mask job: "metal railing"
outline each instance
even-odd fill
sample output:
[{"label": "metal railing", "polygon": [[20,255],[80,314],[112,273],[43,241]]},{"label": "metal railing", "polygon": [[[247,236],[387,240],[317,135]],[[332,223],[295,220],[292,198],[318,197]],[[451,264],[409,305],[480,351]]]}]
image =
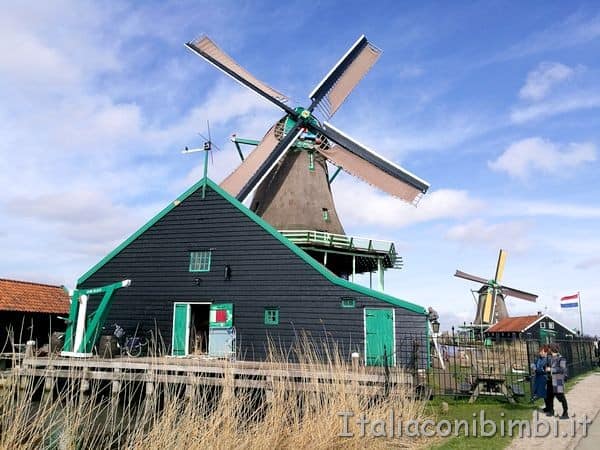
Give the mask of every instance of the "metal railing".
[{"label": "metal railing", "polygon": [[324,246],[336,249],[350,251],[361,253],[372,253],[389,258],[394,268],[401,268],[403,264],[401,257],[396,254],[395,246],[393,242],[366,238],[343,235],[312,230],[279,230],[279,232],[291,241],[298,245],[309,245]]}]

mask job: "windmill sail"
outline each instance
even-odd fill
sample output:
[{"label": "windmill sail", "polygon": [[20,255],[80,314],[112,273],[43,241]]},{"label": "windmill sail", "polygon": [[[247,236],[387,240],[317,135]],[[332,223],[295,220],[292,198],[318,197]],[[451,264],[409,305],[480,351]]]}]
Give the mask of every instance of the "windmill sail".
[{"label": "windmill sail", "polygon": [[332,116],[343,103],[347,97],[376,62],[382,53],[380,49],[371,44],[363,34],[309,95],[313,103],[313,107],[318,107],[328,119]]},{"label": "windmill sail", "polygon": [[343,133],[327,122],[323,128],[325,136],[339,145],[323,151],[324,156],[351,174],[388,193],[411,203],[416,204],[421,197],[429,188],[429,184],[415,175],[381,156]]},{"label": "windmill sail", "polygon": [[423,194],[422,191],[403,181],[349,151],[341,146],[336,145],[323,153],[331,162],[350,174],[387,193],[413,204],[417,204]]},{"label": "windmill sail", "polygon": [[536,302],[538,295],[530,293],[516,289],[505,286],[501,286],[501,290],[505,295],[510,296],[524,300],[532,302]]},{"label": "windmill sail", "polygon": [[260,143],[251,153],[247,155],[243,162],[228,176],[221,182],[220,186],[234,197],[237,197],[239,193],[266,160],[279,142],[274,133],[275,124],[267,133]]},{"label": "windmill sail", "polygon": [[254,76],[240,65],[232,58],[215,44],[210,38],[204,36],[185,44],[188,48],[206,60],[211,64],[240,83],[266,98],[287,111],[289,108],[284,103],[289,100],[286,96],[271,87]]}]

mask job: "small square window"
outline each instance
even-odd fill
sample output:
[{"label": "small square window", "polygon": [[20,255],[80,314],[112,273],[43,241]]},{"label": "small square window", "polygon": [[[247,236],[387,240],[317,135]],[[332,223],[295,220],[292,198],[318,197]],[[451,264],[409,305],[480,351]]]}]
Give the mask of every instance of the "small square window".
[{"label": "small square window", "polygon": [[278,325],[279,323],[279,309],[275,307],[269,307],[264,309],[264,324],[267,325]]},{"label": "small square window", "polygon": [[210,271],[211,259],[211,251],[209,250],[207,251],[191,251],[190,255],[189,272],[206,272]]},{"label": "small square window", "polygon": [[546,329],[546,323],[544,322],[540,322],[540,328],[544,329],[545,327]]},{"label": "small square window", "polygon": [[341,307],[344,308],[355,308],[356,306],[356,302],[354,298],[349,297],[345,297],[341,299]]},{"label": "small square window", "polygon": [[550,329],[554,329],[554,324],[555,326],[554,322],[548,322],[548,328]]}]

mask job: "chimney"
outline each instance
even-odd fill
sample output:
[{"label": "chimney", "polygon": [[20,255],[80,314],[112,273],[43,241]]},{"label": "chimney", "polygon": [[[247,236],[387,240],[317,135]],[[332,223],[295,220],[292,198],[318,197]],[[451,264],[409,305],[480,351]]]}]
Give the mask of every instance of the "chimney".
[{"label": "chimney", "polygon": [[542,311],[537,311],[537,315],[538,317],[542,316],[543,312],[542,314]]}]

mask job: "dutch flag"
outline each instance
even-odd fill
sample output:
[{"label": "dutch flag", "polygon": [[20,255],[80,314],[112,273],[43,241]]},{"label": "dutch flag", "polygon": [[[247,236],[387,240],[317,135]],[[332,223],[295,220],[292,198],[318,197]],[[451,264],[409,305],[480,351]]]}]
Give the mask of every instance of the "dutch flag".
[{"label": "dutch flag", "polygon": [[579,293],[576,294],[567,296],[561,298],[560,300],[561,308],[575,308],[579,306]]}]

